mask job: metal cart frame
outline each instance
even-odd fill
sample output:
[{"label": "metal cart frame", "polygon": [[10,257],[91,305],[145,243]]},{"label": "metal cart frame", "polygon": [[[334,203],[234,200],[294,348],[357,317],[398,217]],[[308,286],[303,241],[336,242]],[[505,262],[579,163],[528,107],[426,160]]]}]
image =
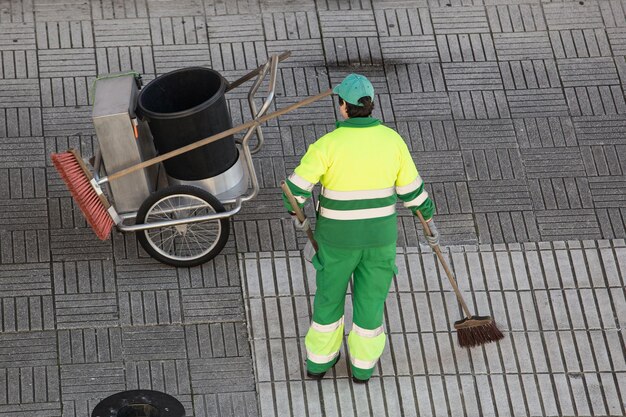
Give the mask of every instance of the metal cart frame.
[{"label": "metal cart frame", "polygon": [[[138,211],[118,214],[112,204],[112,212],[117,229],[122,232],[137,232],[139,241],[149,254],[160,261],[175,266],[194,266],[210,260],[219,253],[228,239],[229,229],[228,219],[240,211],[243,203],[253,199],[257,196],[260,189],[252,158],[263,146],[265,140],[260,123],[247,129],[242,139],[236,143],[245,160],[244,173],[248,179],[248,188],[240,195],[233,198],[219,200],[202,188],[186,185],[175,185],[158,189],[146,199]],[[229,85],[226,91],[230,91],[256,75],[256,79],[247,94],[249,107],[255,121],[265,115],[275,98],[276,81],[279,61],[290,55],[285,53],[281,55],[273,55],[266,64]],[[168,235],[171,250],[189,253],[191,248],[184,249],[185,244],[174,245],[178,236],[185,236],[193,225],[211,222],[220,226],[214,241],[206,242],[210,247],[196,255],[173,254],[161,248],[154,247],[154,242],[150,242],[150,231],[166,230],[173,231],[174,235]],[[98,149],[95,156],[93,180],[101,187],[109,182],[103,162],[101,153]],[[269,79],[267,94],[259,109],[255,102],[257,93],[265,79]],[[184,203],[177,205],[169,201],[166,208],[158,208],[158,202],[152,203],[152,199],[169,199],[173,196]],[[146,222],[146,212],[153,209],[155,217],[164,217],[169,219]],[[251,148],[250,141],[254,134],[257,138],[257,144]],[[205,244],[196,237],[194,243],[200,245]],[[107,186],[107,190],[115,200],[111,187]]]}]

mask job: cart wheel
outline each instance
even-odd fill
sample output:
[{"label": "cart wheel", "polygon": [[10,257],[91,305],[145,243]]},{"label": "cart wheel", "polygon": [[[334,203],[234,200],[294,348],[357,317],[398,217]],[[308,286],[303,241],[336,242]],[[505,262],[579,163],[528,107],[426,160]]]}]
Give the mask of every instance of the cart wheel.
[{"label": "cart wheel", "polygon": [[[186,267],[195,266],[206,262],[215,257],[223,248],[229,236],[229,220],[226,218],[169,226],[158,227],[137,232],[138,240],[151,257],[166,264],[178,267]],[[218,199],[203,189],[197,187],[184,185],[176,185],[161,190],[151,195],[144,201],[137,214],[136,224],[148,224],[161,221],[184,219],[225,211]]]}]

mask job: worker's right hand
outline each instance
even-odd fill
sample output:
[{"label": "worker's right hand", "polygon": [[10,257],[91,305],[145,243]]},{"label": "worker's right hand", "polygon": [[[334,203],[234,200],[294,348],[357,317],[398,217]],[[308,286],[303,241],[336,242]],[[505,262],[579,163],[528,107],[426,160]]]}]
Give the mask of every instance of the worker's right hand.
[{"label": "worker's right hand", "polygon": [[431,218],[427,223],[430,230],[431,235],[429,236],[426,235],[425,237],[428,243],[431,247],[432,248],[439,245],[439,233],[435,223],[434,219]]},{"label": "worker's right hand", "polygon": [[297,230],[304,230],[308,229],[309,225],[309,221],[310,220],[306,219],[302,222],[300,222],[300,221],[295,213],[296,212],[289,212],[291,216],[294,226]]}]

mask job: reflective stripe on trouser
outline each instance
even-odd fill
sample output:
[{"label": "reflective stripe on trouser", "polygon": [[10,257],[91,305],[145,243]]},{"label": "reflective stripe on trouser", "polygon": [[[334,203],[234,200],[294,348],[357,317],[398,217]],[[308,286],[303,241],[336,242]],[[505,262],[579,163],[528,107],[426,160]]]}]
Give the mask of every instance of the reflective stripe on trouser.
[{"label": "reflective stripe on trouser", "polygon": [[[352,365],[353,374],[363,380],[370,376],[377,359],[382,353],[386,339],[381,329],[375,331],[380,333],[373,337],[364,337],[371,336],[370,329],[378,329],[382,324],[385,300],[395,271],[395,261],[396,247],[395,243],[381,247],[358,249],[345,249],[319,244],[319,250],[313,258],[313,264],[316,270],[316,291],[314,303],[313,322],[323,325],[335,323],[343,317],[346,290],[351,277],[354,276],[353,289],[353,321],[364,336],[356,339],[351,335],[348,339],[350,354],[355,355],[356,363],[360,365],[374,363],[368,368]],[[307,351],[322,356],[334,353],[330,349],[325,352],[318,351],[317,343],[313,343],[320,334],[312,327],[306,337]],[[332,366],[332,360],[321,366],[311,360],[307,360],[307,366],[310,372],[323,372]],[[341,322],[341,331],[334,340],[339,350],[343,333],[343,322]],[[379,352],[375,356],[371,354],[362,354],[359,352]],[[351,340],[357,343],[351,344]],[[322,359],[328,359],[328,355]]]},{"label": "reflective stripe on trouser", "polygon": [[305,344],[307,352],[307,368],[312,372],[324,372],[333,365],[334,360],[337,356],[339,352],[344,332],[344,321],[343,316],[335,322],[325,325],[319,324],[313,320],[305,338]]},{"label": "reflective stripe on trouser", "polygon": [[348,337],[348,343],[350,354],[350,359],[352,367],[352,372],[354,376],[360,379],[366,379],[370,377],[377,362],[383,352],[385,346],[386,338],[382,325],[374,329],[364,329],[355,324],[354,325]]}]

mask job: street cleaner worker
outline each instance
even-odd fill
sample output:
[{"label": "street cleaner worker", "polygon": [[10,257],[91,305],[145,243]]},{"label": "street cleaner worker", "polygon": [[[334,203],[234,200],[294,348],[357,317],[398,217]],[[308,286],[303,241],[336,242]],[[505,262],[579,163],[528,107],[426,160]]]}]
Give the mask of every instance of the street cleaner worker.
[{"label": "street cleaner worker", "polygon": [[[374,89],[369,80],[362,75],[350,74],[332,91],[339,96],[339,110],[345,121],[337,121],[335,130],[323,136],[310,146],[300,163],[286,181],[299,206],[303,206],[316,183],[321,182],[322,188],[318,206],[315,236],[319,248],[312,261],[316,271],[316,289],[312,322],[305,339],[307,355],[306,365],[308,377],[319,379],[338,362],[344,333],[344,309],[346,290],[353,275],[353,325],[348,337],[348,345],[353,382],[367,382],[372,375],[376,364],[384,349],[386,338],[382,325],[385,300],[397,269],[395,265],[397,234],[396,201],[398,196],[414,214],[419,210],[429,223],[432,235],[428,238],[431,245],[438,244],[438,233],[433,221],[434,205],[427,193],[406,145],[401,136],[371,116],[374,105]],[[301,224],[293,214],[293,209],[283,193],[283,199],[297,226]]]}]

